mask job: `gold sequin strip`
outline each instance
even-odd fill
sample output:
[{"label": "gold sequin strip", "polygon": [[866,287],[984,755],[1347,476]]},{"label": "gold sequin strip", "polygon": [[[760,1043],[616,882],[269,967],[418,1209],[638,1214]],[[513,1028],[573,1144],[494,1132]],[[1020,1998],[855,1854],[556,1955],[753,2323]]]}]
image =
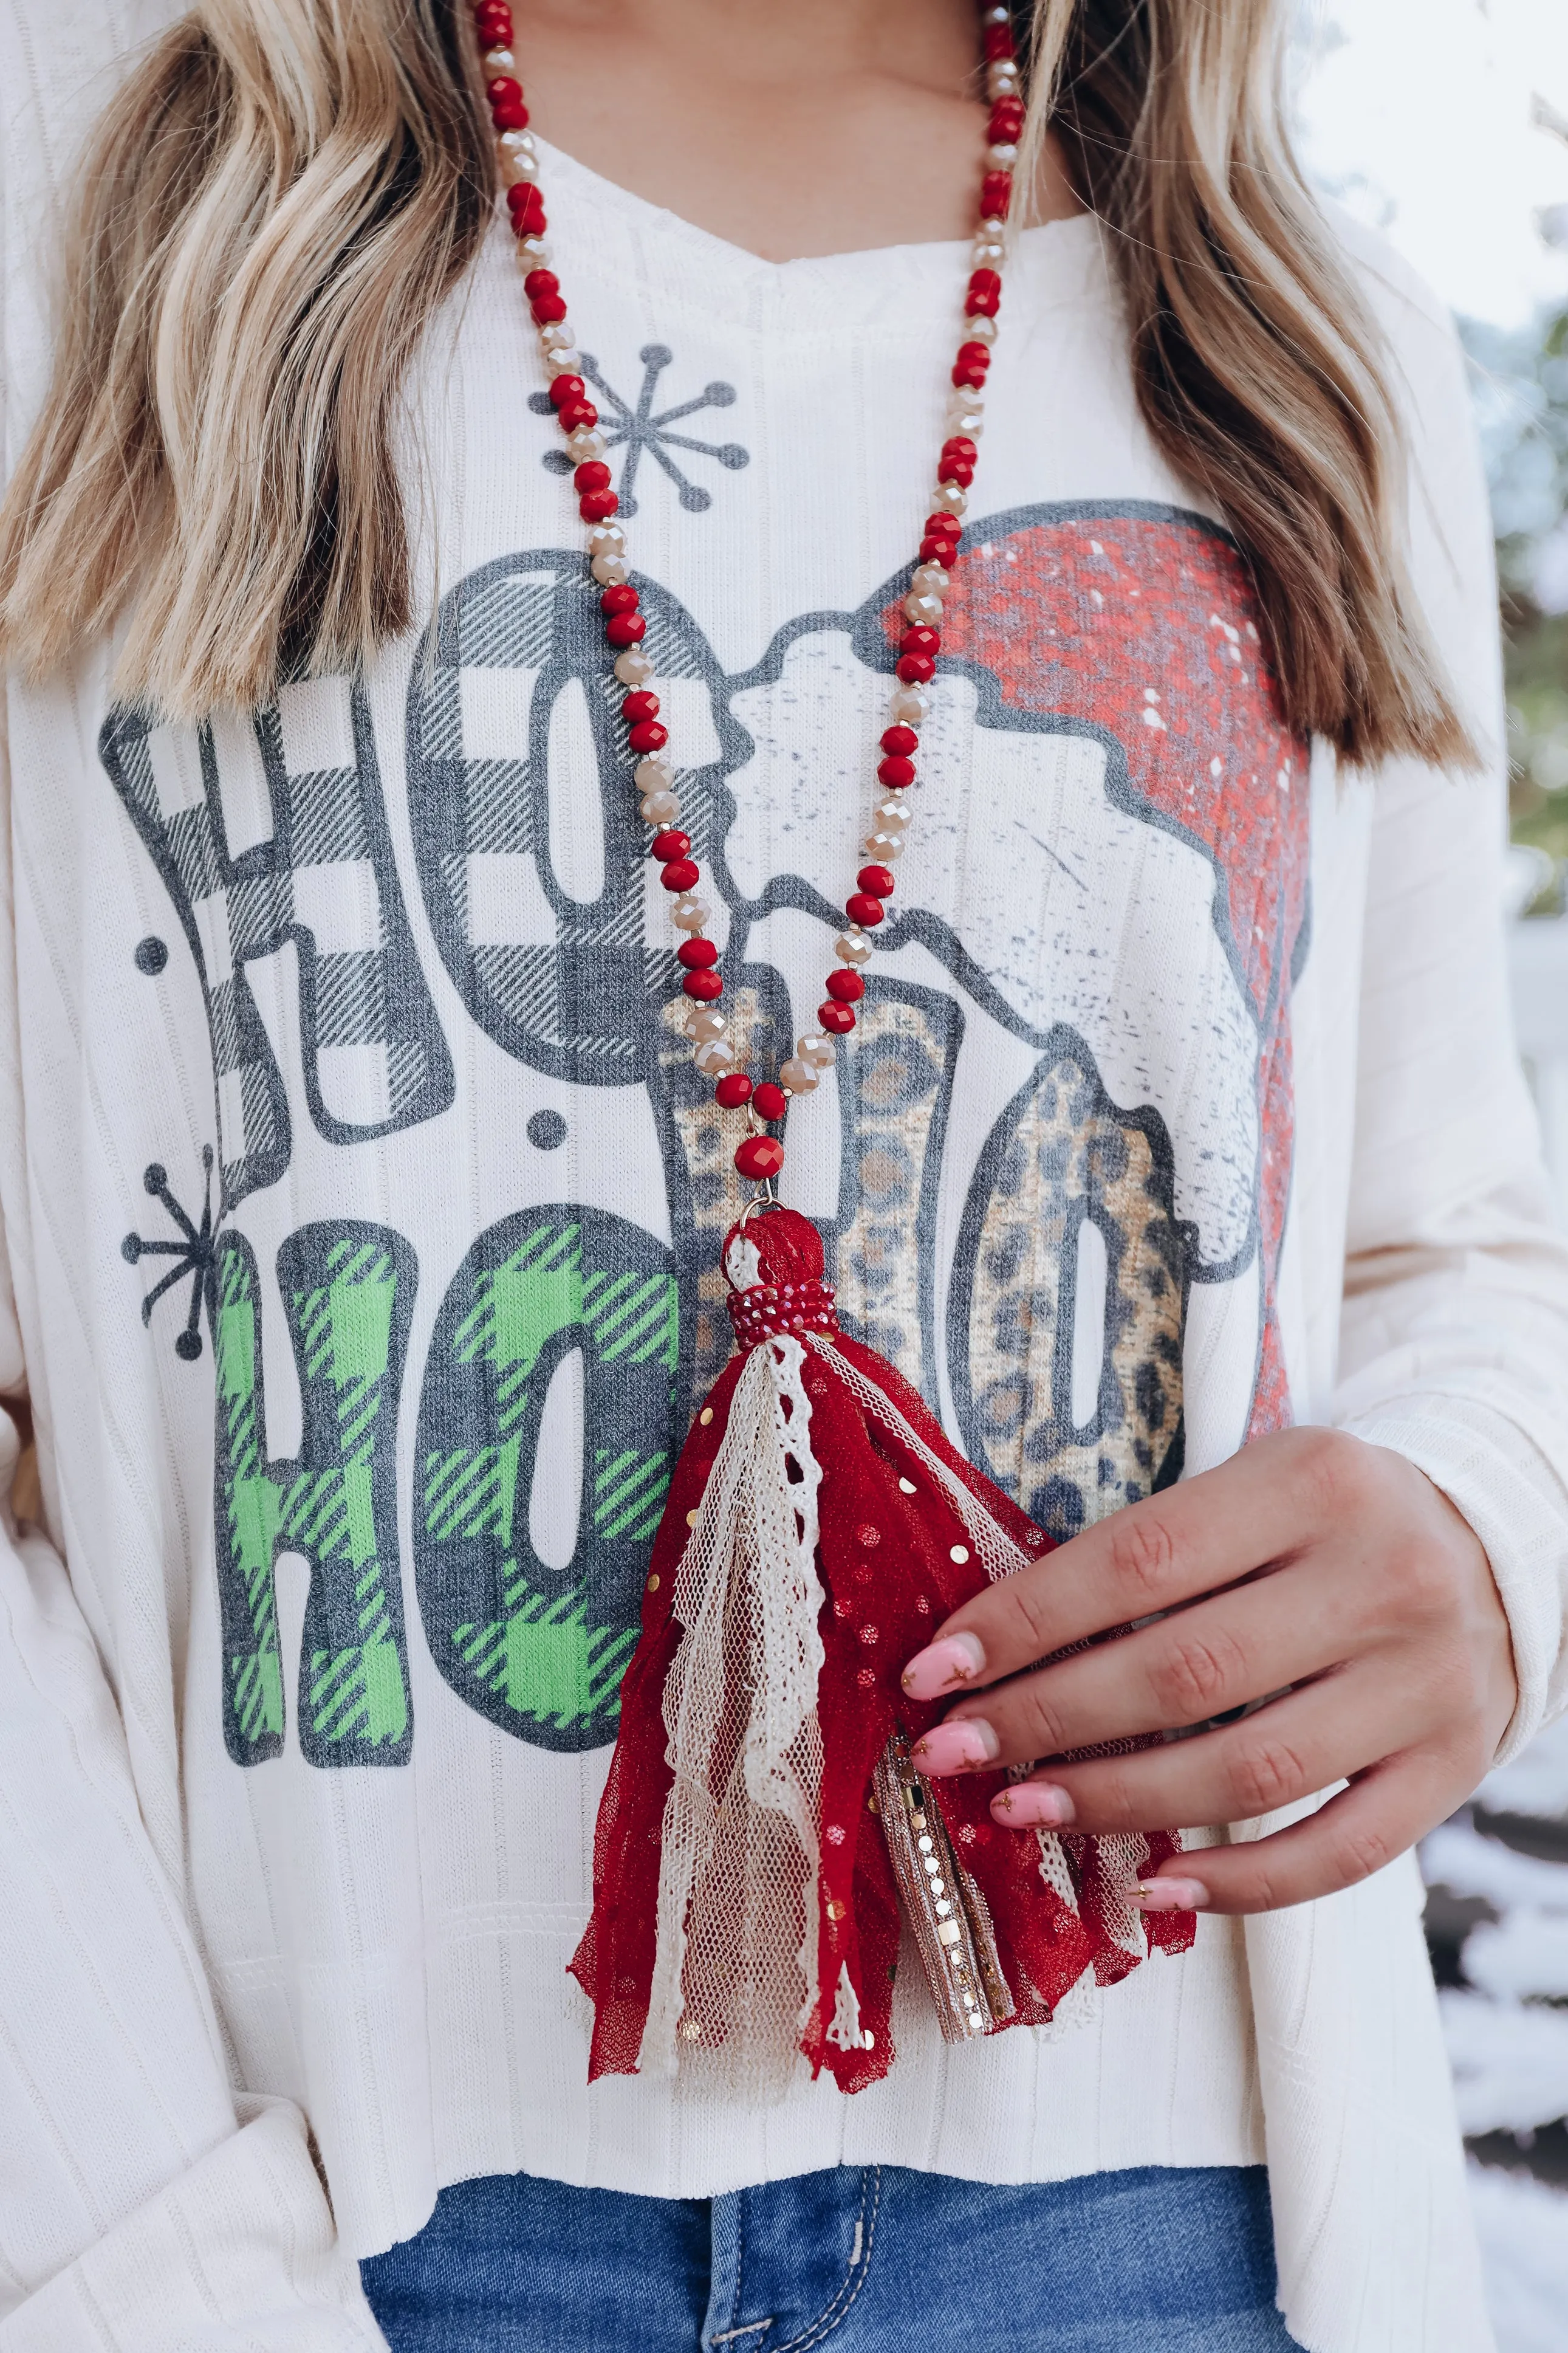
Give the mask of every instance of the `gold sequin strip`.
[{"label": "gold sequin strip", "polygon": [[963,2042],[1014,2016],[1016,2006],[1001,1972],[990,1913],[981,1891],[959,1862],[938,1808],[927,1804],[924,1786],[911,1761],[906,1739],[896,1734],[879,1760],[874,1778],[876,1801],[904,1910],[910,1921],[945,2041]]}]

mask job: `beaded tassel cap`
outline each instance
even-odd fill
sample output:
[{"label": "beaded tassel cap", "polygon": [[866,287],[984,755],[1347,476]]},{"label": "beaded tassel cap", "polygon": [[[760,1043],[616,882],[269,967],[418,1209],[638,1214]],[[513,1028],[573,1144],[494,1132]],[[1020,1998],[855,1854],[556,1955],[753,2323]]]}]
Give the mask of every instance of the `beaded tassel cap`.
[{"label": "beaded tassel cap", "polygon": [[1121,1882],[1154,1873],[1179,1846],[1165,1835],[1117,1842],[1005,1831],[989,1817],[1003,1770],[923,1783],[910,1765],[910,1746],[942,1712],[902,1693],[900,1669],[963,1600],[1051,1550],[1050,1540],[952,1448],[918,1396],[886,1362],[837,1329],[817,1230],[795,1212],[773,1208],[731,1229],[723,1256],[740,1350],[708,1397],[677,1466],[645,1593],[641,1640],[623,1685],[621,1730],[596,1828],[594,1915],[571,1967],[596,2008],[590,2073],[698,2071],[754,2098],[783,2090],[805,2063],[853,2093],[887,2073],[902,1921],[907,1918],[946,2036],[953,2041],[1050,2018],[1060,1998],[1084,1977],[1114,1983],[1157,1945],[1180,1950],[1193,1940],[1190,1915],[1139,1915],[1114,1890]]}]

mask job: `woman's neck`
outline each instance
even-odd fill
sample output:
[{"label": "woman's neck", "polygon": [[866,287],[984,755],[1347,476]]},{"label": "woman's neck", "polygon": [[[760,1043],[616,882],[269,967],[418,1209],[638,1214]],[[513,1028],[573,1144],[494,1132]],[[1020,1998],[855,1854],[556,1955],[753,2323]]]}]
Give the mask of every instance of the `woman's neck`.
[{"label": "woman's neck", "polygon": [[[537,131],[593,170],[733,244],[773,260],[966,237],[972,227],[985,115],[978,91],[978,9],[970,0],[514,0],[516,51]],[[1055,155],[1048,155],[1030,218],[1058,218],[1079,209]]]}]

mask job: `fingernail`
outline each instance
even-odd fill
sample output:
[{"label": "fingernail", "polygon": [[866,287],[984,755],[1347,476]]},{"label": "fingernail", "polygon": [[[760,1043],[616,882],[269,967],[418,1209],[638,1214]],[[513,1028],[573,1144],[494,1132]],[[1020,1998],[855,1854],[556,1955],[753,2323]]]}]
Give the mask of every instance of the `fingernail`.
[{"label": "fingernail", "polygon": [[991,1725],[981,1718],[967,1718],[937,1725],[912,1746],[911,1755],[922,1771],[936,1778],[993,1764],[999,1754],[999,1739]]},{"label": "fingernail", "polygon": [[1025,1782],[1011,1786],[991,1800],[991,1812],[1004,1826],[1015,1828],[1059,1827],[1071,1823],[1075,1818],[1074,1801],[1064,1788],[1048,1783]]},{"label": "fingernail", "polygon": [[1206,1908],[1210,1899],[1207,1888],[1200,1882],[1189,1878],[1158,1877],[1148,1882],[1137,1884],[1126,1891],[1134,1904],[1143,1911],[1197,1911]]},{"label": "fingernail", "polygon": [[942,1637],[915,1655],[904,1669],[901,1679],[902,1689],[912,1698],[929,1701],[971,1682],[984,1669],[984,1648],[976,1636],[966,1631]]}]

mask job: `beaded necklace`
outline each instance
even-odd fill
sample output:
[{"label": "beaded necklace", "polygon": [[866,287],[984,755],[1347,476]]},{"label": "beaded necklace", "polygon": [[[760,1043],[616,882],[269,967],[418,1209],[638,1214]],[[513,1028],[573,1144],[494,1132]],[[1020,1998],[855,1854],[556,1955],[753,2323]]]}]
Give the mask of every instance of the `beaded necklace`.
[{"label": "beaded necklace", "polygon": [[785,1158],[782,1138],[765,1129],[784,1123],[791,1100],[812,1092],[836,1057],[835,1040],[854,1030],[877,927],[883,922],[909,825],[920,730],[940,648],[942,611],[984,428],[983,399],[997,328],[1005,231],[1025,110],[1009,9],[996,5],[981,9],[982,47],[990,111],[978,202],[978,227],[933,497],[905,597],[893,694],[876,773],[880,791],[840,935],[816,1029],[802,1035],[773,1082],[741,1070],[721,1003],[725,987],[689,839],[683,830],[651,663],[640,646],[646,632],[602,438],[545,238],[547,219],[507,0],[478,0],[474,15],[508,207],[558,426],[564,438],[616,678],[627,690],[621,705],[636,787],[677,933],[694,1057],[723,1112],[744,1112],[749,1131],[733,1154],[738,1173],[770,1191]]},{"label": "beaded necklace", "polygon": [[1135,1915],[1116,1892],[1116,1875],[1153,1876],[1178,1842],[1165,1833],[1129,1841],[1109,1869],[1094,1839],[1014,1838],[990,1823],[993,1771],[927,1785],[912,1752],[939,1711],[903,1690],[898,1666],[974,1591],[1048,1552],[1050,1538],[961,1455],[896,1369],[838,1326],[817,1229],[772,1196],[785,1155],[777,1129],[851,1033],[910,819],[909,796],[981,431],[1024,101],[1008,9],[988,5],[979,12],[989,111],[979,223],[934,492],[908,585],[873,818],[816,1020],[771,1080],[742,1070],[721,1004],[725,985],[680,808],[604,441],[545,240],[547,219],[506,0],[477,0],[474,12],[510,223],[587,538],[640,806],[670,905],[696,1060],[722,1111],[745,1113],[734,1166],[760,1188],[722,1245],[737,1350],[694,1419],[676,1464],[645,1585],[640,1641],[621,1685],[621,1724],[595,1831],[594,1915],[570,1968],[595,2005],[589,2073],[700,2067],[735,2091],[758,2094],[807,2062],[853,2093],[884,2074],[892,2059],[891,1999],[903,1923],[909,1923],[943,2037],[956,2042],[1045,2019],[1085,1973],[1113,1982],[1156,1941],[1176,1950],[1191,1940],[1190,1917]]}]

